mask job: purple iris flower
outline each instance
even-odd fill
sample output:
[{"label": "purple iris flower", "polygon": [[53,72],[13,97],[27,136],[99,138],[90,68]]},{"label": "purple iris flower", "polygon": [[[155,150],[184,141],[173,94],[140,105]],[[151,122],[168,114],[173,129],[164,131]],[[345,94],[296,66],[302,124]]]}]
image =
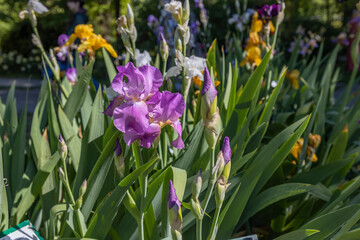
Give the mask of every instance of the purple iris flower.
[{"label": "purple iris flower", "polygon": [[147,20],[149,27],[153,27],[155,25],[159,24],[159,22],[158,18],[151,14],[150,14],[147,19]]},{"label": "purple iris flower", "polygon": [[232,150],[231,150],[229,138],[226,136],[224,139],[222,148],[222,152],[224,157],[225,162],[225,166],[231,159],[231,156]]},{"label": "purple iris flower", "polygon": [[174,189],[173,183],[170,179],[169,189],[168,202],[168,208],[171,209],[176,205],[177,207],[176,211],[177,209],[178,211],[181,207],[181,203],[178,198],[176,194],[175,187]]},{"label": "purple iris flower", "polygon": [[66,70],[66,76],[69,81],[73,84],[76,82],[77,78],[77,73],[76,68],[70,68]]},{"label": "purple iris flower", "polygon": [[61,49],[56,53],[56,57],[57,57],[59,61],[65,61],[67,57],[68,52],[68,48],[67,46],[63,46],[59,48]]},{"label": "purple iris flower", "polygon": [[69,38],[66,34],[62,34],[60,35],[59,36],[57,42],[58,42],[58,46],[62,46],[65,45]]},{"label": "purple iris flower", "polygon": [[109,116],[113,115],[115,128],[124,133],[124,140],[128,146],[136,140],[140,140],[140,145],[149,149],[153,141],[160,135],[162,127],[169,125],[173,127],[178,134],[178,138],[171,143],[176,148],[183,148],[184,144],[181,138],[182,132],[182,128],[179,119],[183,113],[185,108],[185,104],[183,96],[178,93],[172,93],[167,91],[159,92],[158,90],[162,83],[163,79],[162,75],[158,69],[152,66],[147,65],[137,68],[130,62],[125,66],[121,66],[117,67],[119,72],[114,79],[111,85],[114,91],[118,92],[119,96],[113,100],[104,113]]},{"label": "purple iris flower", "polygon": [[272,5],[265,5],[261,7],[257,10],[258,13],[260,18],[265,19],[272,19],[272,18],[277,16],[281,10],[282,7],[281,4],[274,4]]}]

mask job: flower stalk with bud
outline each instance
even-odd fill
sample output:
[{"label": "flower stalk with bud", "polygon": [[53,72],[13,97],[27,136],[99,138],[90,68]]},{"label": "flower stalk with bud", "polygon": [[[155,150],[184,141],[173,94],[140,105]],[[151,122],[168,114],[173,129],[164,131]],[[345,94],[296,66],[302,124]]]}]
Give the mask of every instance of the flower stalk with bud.
[{"label": "flower stalk with bud", "polygon": [[125,15],[121,15],[117,20],[117,31],[120,35],[124,45],[127,51],[130,55],[132,58],[135,65],[136,66],[137,66],[136,61],[136,47],[137,31],[134,22],[134,14],[132,9],[129,3],[127,5],[127,12],[125,17]]},{"label": "flower stalk with bud", "polygon": [[182,238],[181,230],[182,228],[182,218],[181,207],[181,203],[178,198],[172,181],[170,179],[169,190],[168,200],[169,222],[171,227],[171,231],[172,239],[175,240],[181,240]]}]

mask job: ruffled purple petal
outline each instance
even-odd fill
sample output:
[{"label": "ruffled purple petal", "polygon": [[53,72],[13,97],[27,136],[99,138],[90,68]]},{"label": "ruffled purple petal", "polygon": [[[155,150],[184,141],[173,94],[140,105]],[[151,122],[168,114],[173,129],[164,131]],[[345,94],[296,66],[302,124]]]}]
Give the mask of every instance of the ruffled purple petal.
[{"label": "ruffled purple petal", "polygon": [[177,121],[177,122],[170,124],[175,130],[178,134],[178,138],[176,139],[172,142],[171,141],[171,145],[178,149],[180,149],[184,148],[184,143],[182,139],[182,127],[180,121]]},{"label": "ruffled purple petal", "polygon": [[179,207],[177,208],[180,209],[181,205],[181,203],[178,198],[176,194],[176,192],[173,185],[172,181],[170,180],[169,188],[168,203],[168,208],[171,209],[173,208],[175,204]]},{"label": "ruffled purple petal", "polygon": [[149,126],[148,111],[146,103],[142,101],[134,102],[130,101],[123,104],[119,107],[115,108],[113,115],[114,117],[114,124],[117,129],[125,134],[130,131],[134,131],[137,134],[141,134],[145,133],[145,131]]},{"label": "ruffled purple petal", "polygon": [[149,65],[145,65],[138,68],[139,70],[142,74],[145,80],[149,82],[149,85],[153,85],[152,86],[150,93],[153,94],[157,92],[158,92],[159,87],[162,85],[163,81],[163,77],[160,71],[160,70],[155,67]]},{"label": "ruffled purple petal", "polygon": [[226,135],[223,142],[222,151],[224,158],[225,162],[225,166],[231,159],[231,156],[232,150],[231,150],[229,138]]},{"label": "ruffled purple petal", "polygon": [[107,108],[103,113],[110,117],[114,116],[113,115],[113,111],[114,113],[115,108],[120,106],[124,100],[122,96],[120,95],[118,96],[114,99],[114,100],[110,102],[109,106]]},{"label": "ruffled purple petal", "polygon": [[[128,101],[133,100],[146,100],[150,93],[153,87],[152,78],[145,78],[141,71],[134,66],[132,62],[130,62],[125,66],[118,66],[117,69],[119,72],[115,77],[112,83],[111,82],[111,87],[117,92],[124,97],[124,99]],[[128,77],[127,79],[123,80],[124,76]]]},{"label": "ruffled purple petal", "polygon": [[141,146],[146,148],[150,148],[152,144],[155,139],[155,138],[159,136],[161,132],[161,128],[160,128],[159,124],[155,123],[151,123],[149,127],[146,129],[145,134],[142,135],[140,139],[140,144]]},{"label": "ruffled purple petal", "polygon": [[154,122],[160,122],[164,123],[168,121],[172,122],[176,122],[182,115],[184,111],[185,107],[185,103],[184,99],[182,95],[178,93],[172,93],[168,91],[163,91],[162,93],[158,92],[150,98],[147,102],[148,108],[152,118]]}]

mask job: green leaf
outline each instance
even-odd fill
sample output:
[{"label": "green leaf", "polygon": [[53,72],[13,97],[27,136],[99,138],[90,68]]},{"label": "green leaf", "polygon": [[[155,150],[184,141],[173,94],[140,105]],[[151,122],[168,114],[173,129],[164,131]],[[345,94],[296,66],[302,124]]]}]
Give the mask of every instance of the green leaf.
[{"label": "green leaf", "polygon": [[316,184],[322,181],[328,177],[333,175],[348,164],[352,159],[348,159],[350,160],[343,160],[330,163],[323,165],[318,166],[309,170],[308,172],[304,172],[297,174],[290,179],[289,182],[296,182],[301,183]]},{"label": "green leaf", "polygon": [[360,235],[360,228],[357,228],[357,229],[350,231],[341,236],[341,240],[358,240]]},{"label": "green leaf", "polygon": [[5,186],[5,181],[3,171],[3,161],[2,152],[3,146],[2,139],[0,139],[0,179],[1,183],[0,188],[0,231],[6,230],[8,228],[9,224],[8,208],[6,191]]},{"label": "green leaf", "polygon": [[[236,59],[235,62],[234,72],[232,75],[232,80],[231,84],[230,97],[228,107],[226,113],[226,119],[225,123],[227,124],[229,121],[235,108],[235,107],[237,100],[237,90],[238,72],[238,64]],[[229,72],[229,77],[231,76]]]},{"label": "green leaf", "polygon": [[73,165],[76,172],[78,171],[80,159],[81,151],[81,147],[82,143],[80,137],[79,139],[78,133],[72,125],[63,111],[60,106],[58,109],[58,116],[63,138],[64,138],[69,150],[69,153],[70,159]]},{"label": "green leaf", "polygon": [[89,136],[88,143],[89,143],[98,138],[104,135],[104,117],[103,110],[104,112],[103,105],[103,101],[102,96],[101,85],[99,88],[92,107],[90,119],[88,124],[87,127],[89,130]]},{"label": "green leaf", "polygon": [[302,230],[297,230],[280,236],[280,237],[275,238],[274,240],[301,240],[305,239],[309,236],[310,236],[319,232],[319,230],[313,229],[300,229]]},{"label": "green leaf", "polygon": [[209,70],[210,70],[212,67],[215,73],[216,69],[216,55],[217,41],[218,40],[214,39],[209,49],[207,56],[207,66]]},{"label": "green leaf", "polygon": [[360,205],[350,205],[352,206],[345,207],[318,217],[310,221],[301,227],[300,229],[316,229],[320,231],[320,232],[312,236],[307,238],[309,240],[314,239],[324,239],[334,232],[338,230],[344,222],[345,222],[353,216],[355,212],[356,212],[360,209]]},{"label": "green leaf", "polygon": [[[260,86],[261,80],[262,78],[271,56],[272,49],[270,49],[268,53],[265,56],[261,63],[256,69],[250,77],[246,84],[245,85],[243,90],[241,93],[238,103],[236,107],[238,109],[240,109],[239,114],[238,129],[242,128],[245,122],[246,117],[250,107],[250,104],[253,100],[257,91],[258,87]],[[248,106],[242,107],[241,106],[245,104],[245,105],[249,104]]]},{"label": "green leaf", "polygon": [[253,199],[247,206],[244,212],[242,219],[241,224],[261,210],[270,205],[283,199],[305,193],[311,191],[315,187],[309,184],[295,183],[286,183],[269,188],[262,192]]},{"label": "green leaf", "polygon": [[88,91],[88,86],[91,80],[91,76],[94,63],[94,61],[92,61],[86,68],[83,73],[84,74],[81,74],[79,79],[76,85],[70,95],[65,105],[64,110],[64,111],[68,118],[71,123],[77,113],[80,109],[84,102]]},{"label": "green leaf", "polygon": [[172,180],[174,188],[175,188],[176,194],[179,200],[182,201],[184,196],[186,186],[187,178],[187,172],[182,169],[177,168],[173,167],[170,167],[164,179],[162,190],[161,205],[161,221],[162,225],[161,226],[162,232],[161,236],[164,237],[169,236],[170,232],[169,231],[170,228],[168,220],[168,201],[169,181]]},{"label": "green leaf", "polygon": [[25,189],[22,193],[16,195],[17,197],[15,198],[14,205],[12,209],[11,214],[14,219],[13,222],[20,221],[24,215],[29,209],[42,189],[42,187],[50,173],[55,169],[60,158],[59,152],[56,152],[44,165],[44,166],[39,169],[31,183],[30,186]]},{"label": "green leaf", "polygon": [[116,75],[116,70],[112,61],[108,53],[105,49],[106,48],[102,48],[102,53],[104,58],[105,64],[107,71],[108,76],[109,78],[109,82],[111,83]]},{"label": "green leaf", "polygon": [[335,161],[341,160],[345,152],[347,144],[348,138],[348,130],[346,129],[342,131],[336,140],[332,148],[328,158],[327,161],[329,163]]},{"label": "green leaf", "polygon": [[339,240],[344,239],[343,237],[350,228],[356,224],[360,219],[360,208],[350,219],[343,223],[341,228],[337,233],[332,239],[333,240]]},{"label": "green leaf", "polygon": [[230,237],[238,221],[241,216],[244,209],[255,187],[258,182],[263,171],[271,162],[269,162],[269,156],[273,156],[277,149],[288,140],[291,136],[300,134],[301,135],[308,124],[309,118],[305,119],[302,119],[296,122],[284,130],[276,136],[264,147],[263,147],[259,153],[251,163],[247,170],[242,177],[242,181],[239,192],[237,194],[231,206],[232,211],[227,213],[223,222],[219,230],[218,236],[221,236],[226,239]]},{"label": "green leaf", "polygon": [[87,231],[84,237],[90,237],[100,239],[104,239],[107,235],[117,213],[121,203],[126,193],[129,188],[135,181],[139,176],[150,169],[154,165],[158,158],[154,158],[139,168],[136,169],[130,174],[126,177],[117,185],[115,189],[110,196],[106,199],[104,203],[101,207],[94,215],[91,220]]},{"label": "green leaf", "polygon": [[285,67],[280,75],[280,78],[277,84],[277,85],[271,94],[269,100],[268,100],[262,113],[259,120],[258,121],[257,126],[265,122],[268,122],[270,119],[272,111],[277,99],[284,80],[287,69]]},{"label": "green leaf", "polygon": [[55,239],[56,233],[56,224],[57,216],[59,213],[66,212],[67,208],[67,204],[65,203],[61,203],[63,204],[58,204],[52,207],[50,211],[50,218],[49,235],[49,239]]},{"label": "green leaf", "polygon": [[113,162],[114,152],[114,148],[116,143],[116,139],[119,137],[120,133],[119,131],[115,131],[112,136],[103,150],[92,171],[88,179],[88,186],[84,196],[83,203],[81,210],[86,221],[87,220],[95,204],[100,193],[104,183],[109,170]]},{"label": "green leaf", "polygon": [[72,205],[71,207],[70,205],[67,210],[67,216],[66,221],[67,225],[71,228],[76,237],[82,238],[83,237],[80,233],[82,232],[85,233],[87,229],[86,230],[86,226],[84,218],[79,209],[73,209]]},{"label": "green leaf", "polygon": [[84,71],[81,59],[80,60],[80,56],[77,50],[75,52],[75,62],[77,74],[78,78],[82,76],[80,75],[82,75]]},{"label": "green leaf", "polygon": [[19,126],[17,128],[15,136],[14,147],[11,165],[11,181],[9,182],[15,183],[19,183],[17,184],[11,184],[13,194],[19,189],[22,177],[24,172],[25,166],[25,158],[26,136],[27,113],[27,104],[25,104],[24,108],[21,115],[20,120]]}]

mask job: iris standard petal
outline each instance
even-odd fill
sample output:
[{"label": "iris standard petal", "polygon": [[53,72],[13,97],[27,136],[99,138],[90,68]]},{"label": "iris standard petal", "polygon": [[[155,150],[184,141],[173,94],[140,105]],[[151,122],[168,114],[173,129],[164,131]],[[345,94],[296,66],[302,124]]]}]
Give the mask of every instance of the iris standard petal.
[{"label": "iris standard petal", "polygon": [[175,130],[178,134],[178,138],[176,139],[172,142],[171,141],[171,145],[178,149],[180,149],[184,148],[184,143],[182,139],[182,127],[180,121],[177,121],[177,122],[170,124]]}]

